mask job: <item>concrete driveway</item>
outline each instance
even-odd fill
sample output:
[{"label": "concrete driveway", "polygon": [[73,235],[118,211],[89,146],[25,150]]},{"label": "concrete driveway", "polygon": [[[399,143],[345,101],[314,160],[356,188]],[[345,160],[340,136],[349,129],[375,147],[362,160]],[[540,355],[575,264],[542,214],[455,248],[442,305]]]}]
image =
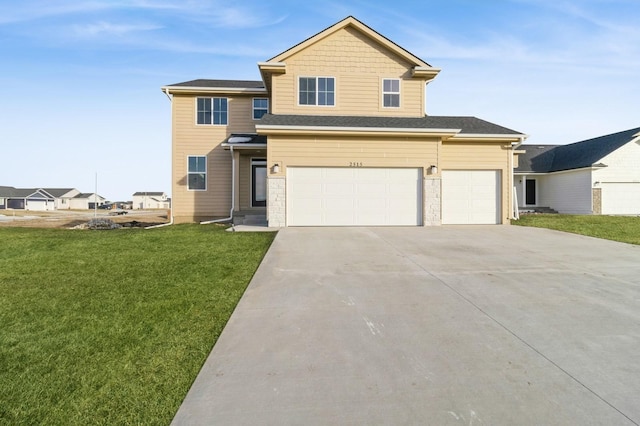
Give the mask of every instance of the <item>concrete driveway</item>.
[{"label": "concrete driveway", "polygon": [[177,425],[210,424],[233,425],[479,424],[498,425],[631,425],[640,423],[640,247],[540,229],[511,226],[447,226],[430,228],[288,228],[281,230],[172,423]]}]

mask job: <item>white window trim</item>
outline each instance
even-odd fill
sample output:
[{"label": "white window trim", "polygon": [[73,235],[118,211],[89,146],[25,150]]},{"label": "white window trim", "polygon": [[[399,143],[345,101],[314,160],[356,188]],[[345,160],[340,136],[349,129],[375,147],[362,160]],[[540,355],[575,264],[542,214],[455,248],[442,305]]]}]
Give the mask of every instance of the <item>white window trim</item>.
[{"label": "white window trim", "polygon": [[[222,96],[196,96],[195,100],[195,111],[194,118],[196,126],[210,126],[223,127],[229,125],[229,114],[230,116],[229,109],[229,98]],[[226,99],[227,103],[227,124],[214,124],[213,121],[213,112],[214,114],[213,105],[213,99]],[[212,123],[208,124],[198,124],[198,99],[208,99],[211,101],[212,115]]]},{"label": "white window trim", "polygon": [[[381,94],[382,92],[381,101],[381,105],[383,109],[397,109],[401,108],[402,102],[401,103],[402,97],[401,98],[402,88],[402,78],[381,78]],[[385,94],[393,95],[397,94],[399,99],[397,107],[393,106],[384,106],[384,98]],[[385,92],[384,87],[384,82],[389,80],[393,80],[398,81],[398,92]]]},{"label": "white window trim", "polygon": [[[200,192],[207,191],[208,185],[208,156],[206,155],[191,154],[186,157],[187,182],[186,186],[188,192]],[[189,157],[205,157],[205,172],[204,170],[205,177],[205,185],[204,189],[193,189],[189,188],[189,175],[193,173],[198,173],[196,172],[189,172]]]},{"label": "white window trim", "polygon": [[262,118],[256,119],[255,116],[255,110],[256,110],[255,106],[254,101],[258,99],[265,99],[267,102],[266,114],[270,113],[269,112],[270,102],[269,98],[263,97],[256,97],[252,98],[252,106],[251,117],[254,121],[258,121]]},{"label": "white window trim", "polygon": [[[333,76],[313,76],[301,75],[297,77],[297,89],[296,91],[297,105],[301,107],[312,107],[329,108],[333,108],[337,106],[337,79]],[[318,79],[320,78],[333,79],[334,83],[334,105],[318,105]],[[300,78],[314,78],[316,81],[316,104],[311,105],[307,104],[300,104]]]}]

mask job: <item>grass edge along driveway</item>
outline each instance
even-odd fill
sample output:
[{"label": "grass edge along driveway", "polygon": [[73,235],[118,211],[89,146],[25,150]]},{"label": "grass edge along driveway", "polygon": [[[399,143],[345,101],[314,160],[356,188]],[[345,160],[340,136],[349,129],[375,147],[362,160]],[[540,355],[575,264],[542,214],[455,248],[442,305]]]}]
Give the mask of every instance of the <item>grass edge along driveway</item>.
[{"label": "grass edge along driveway", "polygon": [[229,233],[219,226],[175,225],[155,230],[90,231],[14,228],[0,228],[0,402],[0,424],[169,424],[274,238],[274,233]]},{"label": "grass edge along driveway", "polygon": [[514,220],[510,223],[517,225],[545,228],[578,234],[632,244],[640,245],[640,217],[624,216],[586,215],[544,214],[535,214],[531,215],[522,215],[519,220]]}]

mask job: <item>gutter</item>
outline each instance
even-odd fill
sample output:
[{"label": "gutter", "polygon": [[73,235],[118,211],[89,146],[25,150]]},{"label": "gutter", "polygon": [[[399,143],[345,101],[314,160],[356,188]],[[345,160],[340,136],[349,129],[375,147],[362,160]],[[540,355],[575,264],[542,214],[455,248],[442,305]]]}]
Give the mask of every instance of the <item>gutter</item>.
[{"label": "gutter", "polygon": [[232,166],[232,170],[231,177],[232,181],[231,202],[231,207],[229,217],[225,218],[199,222],[202,225],[210,224],[214,223],[227,222],[231,221],[231,225],[233,229],[233,213],[235,209],[235,194],[236,190],[235,185],[235,176],[236,172],[235,168],[234,149],[234,145],[229,145],[230,152],[231,156]]}]

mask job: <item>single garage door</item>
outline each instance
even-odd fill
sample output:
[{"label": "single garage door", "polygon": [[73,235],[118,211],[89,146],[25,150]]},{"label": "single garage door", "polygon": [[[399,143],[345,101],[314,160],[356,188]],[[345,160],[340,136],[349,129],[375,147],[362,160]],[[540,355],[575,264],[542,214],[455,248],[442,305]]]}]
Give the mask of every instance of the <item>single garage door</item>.
[{"label": "single garage door", "polygon": [[458,170],[452,171],[444,170],[442,174],[442,224],[495,224],[500,223],[500,172],[496,170]]},{"label": "single garage door", "polygon": [[421,225],[422,211],[422,178],[421,169],[413,168],[351,168],[287,167],[287,226],[400,226]]},{"label": "single garage door", "polygon": [[602,192],[602,214],[636,215],[640,214],[640,183],[635,182],[621,183],[613,183],[601,182]]}]

